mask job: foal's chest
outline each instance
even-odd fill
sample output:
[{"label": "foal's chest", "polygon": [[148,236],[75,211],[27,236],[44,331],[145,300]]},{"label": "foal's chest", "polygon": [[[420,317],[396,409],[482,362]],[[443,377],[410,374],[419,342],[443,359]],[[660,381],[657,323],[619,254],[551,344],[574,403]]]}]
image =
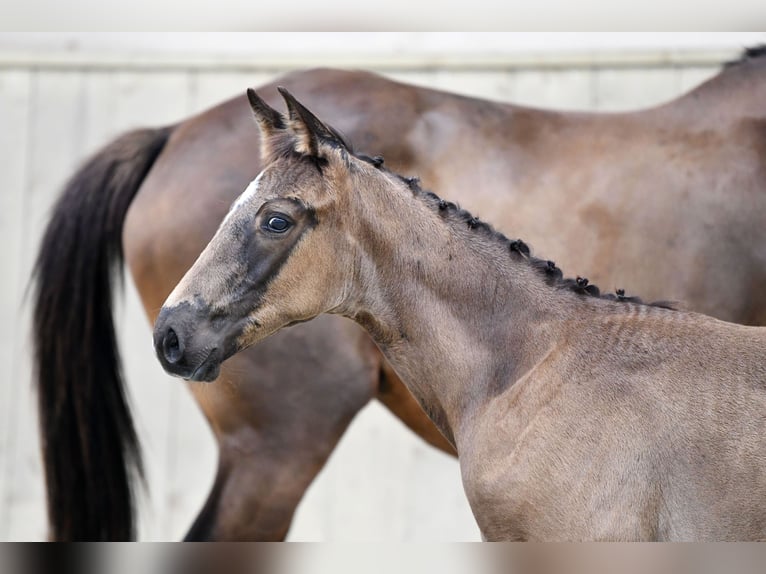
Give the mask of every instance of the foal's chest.
[{"label": "foal's chest", "polygon": [[658,493],[654,491],[651,460],[641,446],[641,426],[636,426],[630,431],[636,434],[631,442],[624,436],[597,431],[610,424],[610,414],[592,404],[590,411],[562,410],[558,403],[573,400],[565,388],[559,388],[540,402],[536,400],[533,408],[525,410],[523,401],[499,402],[486,410],[477,428],[459,444],[461,467],[465,491],[483,536],[489,540],[624,540],[651,539],[656,536]]}]

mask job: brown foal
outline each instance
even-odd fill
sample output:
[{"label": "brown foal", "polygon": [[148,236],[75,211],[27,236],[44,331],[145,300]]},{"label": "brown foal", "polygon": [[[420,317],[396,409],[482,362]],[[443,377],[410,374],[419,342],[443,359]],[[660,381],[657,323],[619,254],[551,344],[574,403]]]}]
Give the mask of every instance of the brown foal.
[{"label": "brown foal", "polygon": [[168,373],[195,380],[214,381],[224,360],[284,327],[328,312],[345,316],[364,326],[442,433],[457,448],[466,493],[483,536],[489,540],[754,540],[766,538],[766,329],[730,324],[699,314],[646,305],[619,295],[604,297],[584,279],[565,280],[555,263],[534,258],[521,240],[510,241],[476,218],[383,167],[378,159],[356,156],[340,135],[282,90],[290,115],[285,119],[251,91],[247,92],[262,134],[263,170],[232,207],[212,240],[166,301],[155,324],[154,341],[158,357]]}]

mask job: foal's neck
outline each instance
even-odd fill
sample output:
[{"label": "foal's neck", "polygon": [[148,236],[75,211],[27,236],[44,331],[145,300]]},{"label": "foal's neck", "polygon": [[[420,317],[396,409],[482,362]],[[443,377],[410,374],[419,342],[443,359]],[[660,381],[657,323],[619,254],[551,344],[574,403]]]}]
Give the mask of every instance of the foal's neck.
[{"label": "foal's neck", "polygon": [[525,260],[525,254],[510,249],[508,241],[476,221],[465,220],[452,205],[389,181],[397,189],[365,189],[364,202],[354,217],[359,248],[351,302],[343,312],[366,328],[392,363],[410,390],[447,438],[458,443],[460,427],[491,397],[500,393],[531,368],[550,349],[555,331],[553,325],[566,317],[567,309],[560,297]]}]

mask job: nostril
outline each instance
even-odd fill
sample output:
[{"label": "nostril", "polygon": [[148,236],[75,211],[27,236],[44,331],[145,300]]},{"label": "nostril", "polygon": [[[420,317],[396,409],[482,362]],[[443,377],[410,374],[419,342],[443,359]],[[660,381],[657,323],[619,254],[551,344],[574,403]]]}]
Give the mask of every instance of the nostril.
[{"label": "nostril", "polygon": [[177,334],[172,328],[168,328],[163,339],[162,347],[165,358],[170,364],[175,364],[182,358],[182,351]]}]

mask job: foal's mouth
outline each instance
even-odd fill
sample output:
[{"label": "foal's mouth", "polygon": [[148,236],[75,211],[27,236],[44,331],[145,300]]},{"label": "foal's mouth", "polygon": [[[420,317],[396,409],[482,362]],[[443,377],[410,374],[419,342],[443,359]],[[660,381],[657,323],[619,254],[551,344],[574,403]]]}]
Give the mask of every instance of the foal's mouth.
[{"label": "foal's mouth", "polygon": [[212,382],[218,378],[221,368],[221,361],[216,359],[214,356],[217,350],[216,346],[208,352],[208,353],[198,366],[193,371],[188,377],[184,377],[184,380],[198,382]]}]

